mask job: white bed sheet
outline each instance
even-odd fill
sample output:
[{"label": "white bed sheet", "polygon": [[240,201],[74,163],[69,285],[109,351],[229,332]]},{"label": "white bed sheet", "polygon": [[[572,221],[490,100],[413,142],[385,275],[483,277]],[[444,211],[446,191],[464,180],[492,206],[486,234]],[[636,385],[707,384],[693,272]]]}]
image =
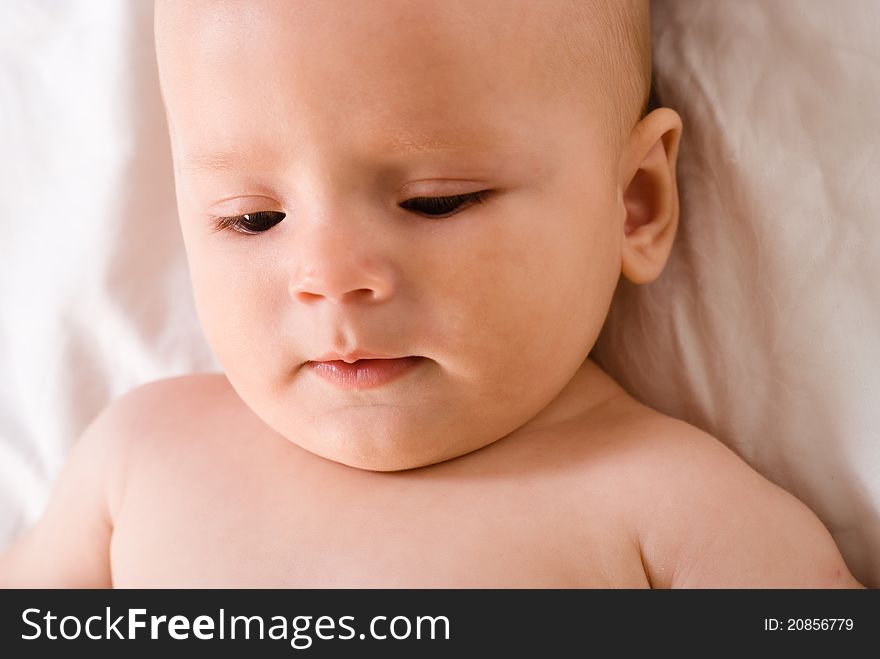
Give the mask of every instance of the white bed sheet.
[{"label": "white bed sheet", "polygon": [[743,0],[699,3],[686,0],[653,0],[655,76],[660,100],[681,112],[685,127],[678,171],[682,206],[680,230],[668,268],[655,283],[641,288],[621,284],[595,353],[599,362],[643,402],[715,434],[771,480],[798,496],[824,520],[857,578],[875,587],[880,586],[880,199],[880,142],[877,131],[880,103],[880,3],[870,0],[830,3],[823,0]]},{"label": "white bed sheet", "polygon": [[40,514],[70,446],[94,416],[111,400],[136,385],[161,377],[217,368],[198,328],[177,221],[168,141],[166,137],[152,44],[152,2],[148,0],[5,0],[0,6],[0,223],[0,547]]}]

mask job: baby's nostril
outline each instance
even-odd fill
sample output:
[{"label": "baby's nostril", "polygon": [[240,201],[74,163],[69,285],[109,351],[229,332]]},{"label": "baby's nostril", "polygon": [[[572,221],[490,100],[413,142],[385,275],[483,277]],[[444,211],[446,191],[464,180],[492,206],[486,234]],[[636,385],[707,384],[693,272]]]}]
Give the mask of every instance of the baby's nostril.
[{"label": "baby's nostril", "polygon": [[310,302],[321,298],[322,296],[318,294],[313,293],[306,291],[298,290],[294,290],[294,296],[305,302]]}]

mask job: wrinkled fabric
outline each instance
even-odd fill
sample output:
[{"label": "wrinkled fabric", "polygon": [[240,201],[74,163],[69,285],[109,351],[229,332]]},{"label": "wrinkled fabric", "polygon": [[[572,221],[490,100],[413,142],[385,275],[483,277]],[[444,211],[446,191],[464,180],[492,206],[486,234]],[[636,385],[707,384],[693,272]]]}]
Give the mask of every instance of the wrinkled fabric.
[{"label": "wrinkled fabric", "polygon": [[857,579],[880,587],[880,170],[880,4],[872,0],[852,0],[838,5],[820,0],[744,0],[696,3],[685,0],[653,0],[654,77],[660,102],[679,111],[685,127],[678,168],[681,208],[679,232],[667,269],[656,282],[642,287],[620,282],[609,318],[593,354],[633,395],[656,409],[689,422],[717,436],[765,476],[806,502],[829,528]]},{"label": "wrinkled fabric", "polygon": [[146,381],[196,371],[215,370],[214,359],[201,334],[195,311],[177,218],[169,142],[165,126],[152,44],[152,2],[107,0],[5,0],[0,6],[0,282],[0,547],[38,517],[73,442],[108,402]]}]

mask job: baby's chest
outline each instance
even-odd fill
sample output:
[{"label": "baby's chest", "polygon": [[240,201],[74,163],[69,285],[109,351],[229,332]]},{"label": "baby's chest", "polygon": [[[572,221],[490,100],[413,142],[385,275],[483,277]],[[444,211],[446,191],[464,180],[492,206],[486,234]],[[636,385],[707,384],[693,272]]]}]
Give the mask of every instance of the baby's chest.
[{"label": "baby's chest", "polygon": [[638,587],[646,584],[637,551],[599,516],[571,510],[526,484],[482,482],[428,481],[363,474],[347,480],[332,470],[292,475],[282,470],[251,471],[247,464],[238,469],[209,470],[199,473],[164,473],[161,480],[145,477],[134,479],[115,527],[111,554],[114,584],[123,587],[496,587]]}]

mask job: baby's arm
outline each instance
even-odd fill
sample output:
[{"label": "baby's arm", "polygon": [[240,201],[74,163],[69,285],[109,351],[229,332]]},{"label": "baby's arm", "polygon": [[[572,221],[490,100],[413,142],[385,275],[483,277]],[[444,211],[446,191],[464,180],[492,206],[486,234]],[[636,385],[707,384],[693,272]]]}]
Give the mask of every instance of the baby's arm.
[{"label": "baby's arm", "polygon": [[641,500],[654,502],[642,513],[640,538],[643,557],[650,582],[655,587],[698,588],[863,588],[850,573],[830,533],[814,513],[800,501],[753,470],[716,439],[688,425],[684,437],[665,442],[666,455],[657,454],[658,468],[669,475]]},{"label": "baby's arm", "polygon": [[110,544],[114,508],[120,493],[120,443],[112,429],[117,411],[111,406],[95,419],[75,444],[54,488],[43,516],[35,525],[25,531],[0,557],[0,587],[46,587],[50,588],[85,587],[111,587]]}]

